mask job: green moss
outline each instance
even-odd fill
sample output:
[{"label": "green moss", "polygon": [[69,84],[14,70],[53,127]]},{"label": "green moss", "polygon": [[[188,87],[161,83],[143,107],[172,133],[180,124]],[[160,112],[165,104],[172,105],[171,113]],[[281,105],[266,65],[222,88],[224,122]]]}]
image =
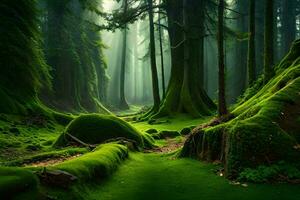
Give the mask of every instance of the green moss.
[{"label": "green moss", "polygon": [[88,153],[80,157],[59,164],[52,168],[61,170],[66,171],[78,177],[81,181],[88,180],[95,180],[100,177],[107,177],[112,174],[123,160],[128,157],[128,150],[125,146],[117,144],[104,144],[96,148],[94,152]]},{"label": "green moss", "polygon": [[248,168],[242,171],[240,174],[238,179],[241,181],[253,182],[258,183],[267,182],[278,181],[288,181],[299,180],[300,178],[300,170],[295,166],[288,164],[284,162],[279,162],[279,163],[269,166],[260,166],[254,169]]},{"label": "green moss", "polygon": [[146,136],[138,131],[128,123],[124,121],[119,118],[109,115],[88,114],[90,115],[82,115],[72,121],[66,128],[64,132],[57,140],[54,145],[55,147],[63,146],[67,145],[70,138],[64,133],[72,135],[84,142],[91,144],[99,144],[111,139],[120,138],[120,137],[130,139],[136,141],[140,147],[151,147],[152,142],[149,138],[151,136]]},{"label": "green moss", "polygon": [[31,172],[30,171],[18,168],[12,168],[0,167],[0,194],[1,198],[9,199],[17,195],[18,194],[31,190],[36,189],[38,185],[38,180],[36,176]]}]

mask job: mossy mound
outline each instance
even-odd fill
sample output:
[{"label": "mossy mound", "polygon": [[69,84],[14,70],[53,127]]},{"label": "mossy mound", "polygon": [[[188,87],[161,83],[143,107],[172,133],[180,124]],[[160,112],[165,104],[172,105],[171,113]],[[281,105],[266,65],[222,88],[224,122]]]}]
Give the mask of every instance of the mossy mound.
[{"label": "mossy mound", "polygon": [[26,170],[18,168],[14,168],[0,167],[0,198],[6,199],[10,199],[21,193],[36,189],[38,185],[38,180],[36,176],[31,172],[28,170]]},{"label": "mossy mound", "polygon": [[300,40],[296,40],[289,53],[276,68],[276,75],[264,86],[251,97],[243,100],[232,112],[235,118],[225,123],[212,127],[195,131],[186,142],[181,155],[194,157],[200,159],[211,161],[219,160],[224,163],[227,176],[231,177],[235,177],[246,168],[254,168],[260,165],[270,165],[275,164],[280,161],[284,161],[292,163],[299,162],[300,150],[299,146],[300,140],[300,124],[296,121],[299,117],[300,99]]},{"label": "mossy mound", "polygon": [[152,147],[151,137],[145,135],[136,130],[136,129],[126,122],[119,118],[111,115],[87,114],[89,115],[82,115],[73,120],[66,128],[64,132],[57,140],[54,145],[56,147],[61,147],[66,146],[73,140],[67,135],[71,135],[76,138],[85,143],[90,144],[98,144],[106,142],[115,139],[119,138],[123,138],[135,141],[139,147],[146,148]]},{"label": "mossy mound", "polygon": [[111,143],[109,144],[104,144],[99,146],[92,152],[84,155],[75,159],[70,160],[62,163],[50,168],[51,169],[60,170],[65,171],[72,174],[79,178],[79,181],[84,181],[95,180],[95,178],[104,178],[109,176],[115,171],[122,161],[128,157],[128,148],[122,145]]}]

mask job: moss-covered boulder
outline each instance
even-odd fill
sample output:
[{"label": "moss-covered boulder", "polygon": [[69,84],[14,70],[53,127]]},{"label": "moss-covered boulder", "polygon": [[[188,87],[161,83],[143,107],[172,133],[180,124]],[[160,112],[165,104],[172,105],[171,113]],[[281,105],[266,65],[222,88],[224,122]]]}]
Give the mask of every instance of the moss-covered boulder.
[{"label": "moss-covered boulder", "polygon": [[283,161],[292,163],[299,162],[300,152],[299,144],[300,142],[300,125],[298,121],[300,114],[300,56],[299,52],[300,48],[300,39],[294,42],[294,44],[289,53],[276,68],[275,76],[269,82],[254,93],[251,97],[249,96],[242,100],[232,112],[234,118],[228,121],[215,126],[202,129],[195,129],[190,137],[186,142],[181,153],[182,156],[187,156],[210,161],[218,160],[224,162],[226,176],[235,177],[242,171],[247,168],[254,168],[260,165],[271,165]]},{"label": "moss-covered boulder", "polygon": [[[74,138],[78,139],[83,142],[89,144],[98,144],[120,138],[124,138],[130,140],[135,141],[139,147],[151,147],[152,145],[151,137],[145,135],[141,133],[133,127],[128,123],[117,117],[110,115],[87,114],[89,115],[82,115],[71,121],[65,130],[57,140],[54,145],[56,147],[61,147],[69,145],[73,141]],[[69,135],[75,137],[72,139]]]}]

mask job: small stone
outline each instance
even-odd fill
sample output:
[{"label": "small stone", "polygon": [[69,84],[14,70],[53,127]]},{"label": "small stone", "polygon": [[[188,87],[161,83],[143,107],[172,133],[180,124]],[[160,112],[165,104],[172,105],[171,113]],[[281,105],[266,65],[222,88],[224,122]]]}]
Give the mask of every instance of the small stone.
[{"label": "small stone", "polygon": [[248,184],[244,183],[240,185],[244,186],[242,187],[248,187]]}]

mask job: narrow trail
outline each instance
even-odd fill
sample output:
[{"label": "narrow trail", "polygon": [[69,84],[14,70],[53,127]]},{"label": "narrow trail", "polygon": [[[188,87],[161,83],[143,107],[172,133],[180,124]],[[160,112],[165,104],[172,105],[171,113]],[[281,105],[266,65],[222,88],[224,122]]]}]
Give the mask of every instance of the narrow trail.
[{"label": "narrow trail", "polygon": [[199,199],[208,200],[254,200],[270,200],[296,200],[300,199],[300,185],[287,185],[283,184],[273,185],[255,185],[251,184],[247,187],[232,184],[223,177],[217,176],[214,172],[215,166],[194,160],[188,159],[173,159],[165,154],[151,153],[146,154],[140,153],[138,154],[132,154],[129,160],[125,162],[111,178],[101,185],[94,186],[89,188],[84,195],[84,199],[103,200],[195,200]]}]

